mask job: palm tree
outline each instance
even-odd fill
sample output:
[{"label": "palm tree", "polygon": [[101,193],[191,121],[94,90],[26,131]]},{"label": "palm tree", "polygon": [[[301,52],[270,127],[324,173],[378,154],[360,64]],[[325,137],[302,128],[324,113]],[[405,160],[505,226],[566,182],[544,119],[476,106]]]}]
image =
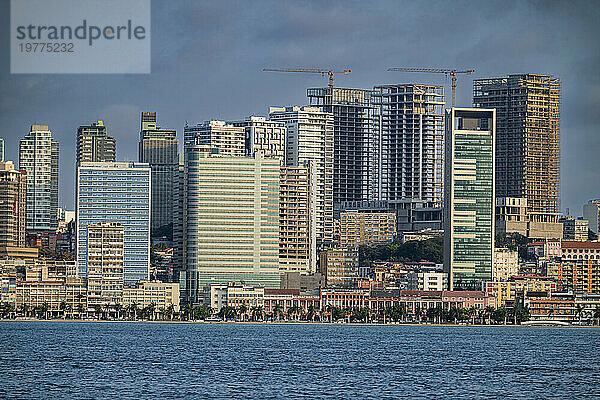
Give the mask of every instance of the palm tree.
[{"label": "palm tree", "polygon": [[66,309],[67,316],[68,315],[70,315],[72,319],[72,306],[71,304],[67,304]]},{"label": "palm tree", "polygon": [[596,320],[596,324],[599,325],[600,325],[600,306],[597,306],[594,311],[593,314],[593,318]]},{"label": "palm tree", "polygon": [[102,308],[99,304],[95,304],[94,307],[94,311],[99,321],[102,313]]},{"label": "palm tree", "polygon": [[277,317],[277,320],[280,320],[280,317],[283,311],[283,310],[282,306],[278,303],[276,303],[273,308],[273,314],[276,319]]},{"label": "palm tree", "polygon": [[66,311],[67,305],[66,301],[62,300],[59,306],[59,308],[62,312],[63,316],[63,318],[66,318]]},{"label": "palm tree", "polygon": [[27,317],[29,316],[30,306],[28,304],[23,304],[21,307],[21,312],[25,315],[23,316]]},{"label": "palm tree", "polygon": [[[494,307],[490,305],[491,306],[487,306],[484,311],[484,315],[487,316],[488,322],[489,323],[491,324],[491,319],[492,313],[493,313],[495,309]],[[485,321],[484,322],[485,324]]]},{"label": "palm tree", "polygon": [[45,302],[41,305],[40,310],[42,314],[43,314],[45,319],[48,319],[48,316],[49,306],[47,302]]},{"label": "palm tree", "polygon": [[109,303],[105,303],[103,307],[105,311],[106,315],[105,319],[110,319],[110,313],[111,305]]},{"label": "palm tree", "polygon": [[174,305],[170,303],[166,310],[169,316],[169,318],[172,322],[173,319],[174,313]]},{"label": "palm tree", "polygon": [[77,309],[79,315],[79,319],[83,318],[82,317],[83,312],[84,314],[84,307],[82,303],[78,303],[77,308]]},{"label": "palm tree", "polygon": [[113,307],[116,313],[116,318],[119,319],[120,319],[121,314],[123,310],[123,306],[119,303],[116,303]]},{"label": "palm tree", "polygon": [[245,321],[245,316],[248,310],[248,308],[245,303],[242,303],[238,308],[239,313],[243,323],[244,319]]},{"label": "palm tree", "polygon": [[584,309],[583,305],[579,304],[576,305],[575,315],[577,315],[579,320],[579,324],[581,327],[582,319],[582,314],[584,310]]}]

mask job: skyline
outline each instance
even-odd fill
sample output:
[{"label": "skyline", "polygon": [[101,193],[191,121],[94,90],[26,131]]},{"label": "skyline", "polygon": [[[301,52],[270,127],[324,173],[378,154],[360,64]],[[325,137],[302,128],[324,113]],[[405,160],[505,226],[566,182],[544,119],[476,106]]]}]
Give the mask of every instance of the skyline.
[{"label": "skyline", "polygon": [[[335,86],[370,89],[377,84],[398,83],[427,83],[444,85],[447,103],[450,96],[449,79],[435,75],[386,72],[387,67],[440,67],[473,68],[476,72],[467,78],[459,76],[456,107],[472,106],[472,80],[527,72],[552,74],[561,79],[563,86],[561,177],[561,212],[570,207],[572,215],[581,215],[582,206],[588,199],[599,197],[600,161],[594,156],[600,142],[589,134],[597,131],[600,118],[595,111],[600,105],[600,60],[593,40],[599,34],[595,21],[600,14],[600,5],[581,2],[573,4],[531,1],[498,7],[490,2],[474,8],[431,1],[426,8],[421,4],[378,3],[374,5],[337,2],[327,6],[311,2],[302,6],[265,2],[246,8],[243,3],[209,4],[188,3],[175,11],[155,1],[152,8],[152,73],[148,75],[9,75],[8,58],[0,68],[0,84],[4,91],[0,103],[0,133],[6,140],[6,159],[18,161],[18,144],[33,123],[48,124],[60,146],[60,207],[74,208],[76,129],[80,125],[103,119],[111,136],[117,139],[117,161],[137,160],[140,111],[156,111],[159,126],[176,130],[181,139],[186,119],[192,124],[212,119],[231,121],[254,115],[267,116],[269,106],[307,105],[306,88],[327,86],[327,80],[317,75],[262,73],[262,67],[333,66],[352,69],[351,75],[336,77]],[[2,12],[4,29],[9,30],[9,12]],[[8,34],[0,40],[2,48],[8,49]],[[2,11],[8,11],[7,1],[1,3]]]}]

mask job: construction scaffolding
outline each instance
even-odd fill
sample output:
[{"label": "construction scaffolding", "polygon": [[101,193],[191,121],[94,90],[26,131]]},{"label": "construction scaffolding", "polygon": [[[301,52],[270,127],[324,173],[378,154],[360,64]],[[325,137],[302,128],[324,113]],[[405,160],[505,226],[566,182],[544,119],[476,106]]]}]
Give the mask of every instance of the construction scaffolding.
[{"label": "construction scaffolding", "polygon": [[496,196],[501,197],[527,198],[527,213],[557,213],[560,206],[560,158],[561,136],[560,126],[562,93],[560,80],[550,75],[528,74],[521,74],[500,78],[473,80],[473,107],[488,108],[497,108],[496,164]]}]

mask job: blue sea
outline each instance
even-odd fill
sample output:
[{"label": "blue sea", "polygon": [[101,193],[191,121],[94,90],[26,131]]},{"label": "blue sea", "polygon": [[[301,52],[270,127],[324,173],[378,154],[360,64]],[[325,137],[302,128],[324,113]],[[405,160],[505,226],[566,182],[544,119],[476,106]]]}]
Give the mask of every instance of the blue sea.
[{"label": "blue sea", "polygon": [[326,398],[339,399],[456,398],[473,399],[600,399],[600,329],[584,328],[389,326],[226,324],[171,324],[88,322],[0,322],[0,398],[13,399],[231,399]]}]

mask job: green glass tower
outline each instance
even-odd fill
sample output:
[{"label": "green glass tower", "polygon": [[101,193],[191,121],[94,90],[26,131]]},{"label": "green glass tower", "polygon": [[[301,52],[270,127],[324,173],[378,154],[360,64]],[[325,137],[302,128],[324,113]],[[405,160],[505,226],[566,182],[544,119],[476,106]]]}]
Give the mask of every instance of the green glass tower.
[{"label": "green glass tower", "polygon": [[444,239],[444,268],[448,274],[450,290],[481,290],[482,283],[491,279],[494,247],[495,149],[496,118],[495,109],[454,108],[446,111],[445,176]]}]

